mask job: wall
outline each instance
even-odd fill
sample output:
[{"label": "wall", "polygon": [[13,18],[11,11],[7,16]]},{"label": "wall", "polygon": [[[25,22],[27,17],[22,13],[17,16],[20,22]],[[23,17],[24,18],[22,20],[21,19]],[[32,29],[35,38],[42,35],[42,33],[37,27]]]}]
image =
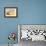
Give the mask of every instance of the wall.
[{"label": "wall", "polygon": [[[17,28],[17,24],[46,24],[46,0],[0,0],[0,44],[7,44],[8,42],[7,35],[8,37],[9,32],[17,32],[18,31]],[[18,18],[4,18],[4,7],[11,7],[9,6],[14,7],[18,7]],[[17,40],[16,41],[17,43]]]}]

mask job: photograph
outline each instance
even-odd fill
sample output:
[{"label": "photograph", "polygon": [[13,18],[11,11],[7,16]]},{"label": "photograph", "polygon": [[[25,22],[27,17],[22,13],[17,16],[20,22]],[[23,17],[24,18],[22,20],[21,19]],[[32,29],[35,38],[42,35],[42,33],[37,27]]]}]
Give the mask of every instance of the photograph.
[{"label": "photograph", "polygon": [[18,15],[18,8],[16,7],[5,7],[4,10],[4,16],[7,17],[17,17]]},{"label": "photograph", "polygon": [[[23,25],[25,24],[21,24],[18,26],[18,30],[20,31],[20,42],[21,40],[25,40],[38,41],[46,41],[46,25],[32,25],[30,24],[26,25],[28,24]],[[19,33],[19,32],[18,31],[18,33]]]}]

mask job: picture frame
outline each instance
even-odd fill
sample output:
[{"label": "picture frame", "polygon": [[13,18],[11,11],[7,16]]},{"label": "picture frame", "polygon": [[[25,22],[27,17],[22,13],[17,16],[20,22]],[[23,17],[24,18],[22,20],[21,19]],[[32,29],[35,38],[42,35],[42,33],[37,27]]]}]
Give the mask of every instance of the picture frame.
[{"label": "picture frame", "polygon": [[4,17],[7,18],[14,18],[18,17],[18,8],[16,7],[5,7],[4,10]]},{"label": "picture frame", "polygon": [[[31,40],[31,41],[46,41],[46,24],[18,24],[18,41],[21,42],[22,40]],[[28,33],[27,34],[24,34],[24,32],[23,33],[24,35],[22,35],[22,32],[24,30],[24,31],[27,31],[28,30]],[[24,36],[29,36],[26,38]],[[33,33],[32,33],[33,32]],[[28,35],[27,35],[28,34]],[[30,34],[30,35],[29,34]],[[35,36],[34,36],[35,35]],[[39,36],[38,35],[39,35]],[[33,37],[32,36],[33,36]],[[31,37],[32,37],[32,38]]]}]

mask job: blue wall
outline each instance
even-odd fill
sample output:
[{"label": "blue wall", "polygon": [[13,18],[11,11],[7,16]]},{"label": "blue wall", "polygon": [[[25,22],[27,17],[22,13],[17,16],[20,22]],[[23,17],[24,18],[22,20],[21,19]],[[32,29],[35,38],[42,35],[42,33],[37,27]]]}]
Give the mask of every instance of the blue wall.
[{"label": "blue wall", "polygon": [[[17,29],[17,24],[46,24],[46,0],[0,0],[0,45],[1,43],[5,44],[3,43],[7,44],[8,42],[8,41],[7,37],[10,32],[16,32],[16,34],[18,30]],[[4,7],[11,7],[9,6],[14,7],[18,7],[18,18],[4,18]],[[17,40],[16,41],[17,43]]]}]

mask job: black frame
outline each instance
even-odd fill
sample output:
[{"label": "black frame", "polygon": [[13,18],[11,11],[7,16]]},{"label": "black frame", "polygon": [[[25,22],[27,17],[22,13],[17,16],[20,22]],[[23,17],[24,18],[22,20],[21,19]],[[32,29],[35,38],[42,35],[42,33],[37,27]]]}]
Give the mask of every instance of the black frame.
[{"label": "black frame", "polygon": [[[4,16],[6,18],[17,18],[18,16],[18,7],[4,7]],[[7,9],[8,8],[15,8],[16,10],[16,16],[6,16],[5,13],[6,12],[5,9]]]}]

